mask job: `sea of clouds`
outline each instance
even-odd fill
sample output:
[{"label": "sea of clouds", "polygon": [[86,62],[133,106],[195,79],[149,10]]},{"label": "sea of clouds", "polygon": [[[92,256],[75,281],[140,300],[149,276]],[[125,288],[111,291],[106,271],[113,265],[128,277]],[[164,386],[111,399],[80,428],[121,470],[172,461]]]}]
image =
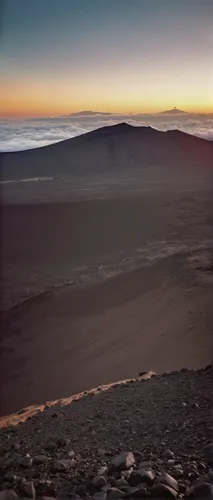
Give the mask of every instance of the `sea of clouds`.
[{"label": "sea of clouds", "polygon": [[156,114],[129,114],[125,115],[117,114],[89,112],[83,112],[79,113],[57,117],[51,117],[36,119],[0,119],[0,151],[3,152],[23,150],[40,147],[74,137],[107,125],[112,125],[124,121],[132,125],[139,126],[150,126],[163,131],[171,129],[178,129],[187,133],[213,141],[213,114],[170,113]]}]

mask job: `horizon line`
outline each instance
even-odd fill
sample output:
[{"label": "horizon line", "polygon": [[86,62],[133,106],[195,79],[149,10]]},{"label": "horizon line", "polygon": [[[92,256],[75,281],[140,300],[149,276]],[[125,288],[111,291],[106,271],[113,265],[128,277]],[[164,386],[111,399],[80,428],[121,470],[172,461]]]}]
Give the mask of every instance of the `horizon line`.
[{"label": "horizon line", "polygon": [[208,115],[213,113],[213,109],[208,111],[189,111],[175,107],[165,110],[157,111],[153,112],[133,111],[128,112],[104,111],[98,111],[90,109],[81,109],[77,111],[55,114],[13,114],[14,115],[8,114],[0,115],[0,120],[5,119],[37,119],[48,118],[50,119],[67,117],[77,115],[86,115],[90,113],[95,115],[99,115],[112,116],[132,116],[132,117],[141,115],[146,116],[155,116],[157,115],[175,112],[178,114],[178,110],[182,114]]}]

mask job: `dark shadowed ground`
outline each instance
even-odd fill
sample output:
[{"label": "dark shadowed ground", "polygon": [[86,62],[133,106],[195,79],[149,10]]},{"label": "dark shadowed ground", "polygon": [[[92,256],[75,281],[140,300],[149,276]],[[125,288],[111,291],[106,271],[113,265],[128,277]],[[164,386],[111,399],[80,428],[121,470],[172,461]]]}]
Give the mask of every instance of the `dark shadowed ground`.
[{"label": "dark shadowed ground", "polygon": [[66,396],[102,384],[138,375],[139,371],[151,370],[159,372],[187,367],[199,368],[211,362],[212,244],[212,195],[211,186],[206,177],[197,174],[158,181],[135,174],[131,176],[124,173],[115,177],[95,178],[89,181],[71,178],[36,182],[2,184],[1,232],[2,236],[2,310],[1,319],[2,333],[2,388],[1,413],[6,414],[26,405]]}]

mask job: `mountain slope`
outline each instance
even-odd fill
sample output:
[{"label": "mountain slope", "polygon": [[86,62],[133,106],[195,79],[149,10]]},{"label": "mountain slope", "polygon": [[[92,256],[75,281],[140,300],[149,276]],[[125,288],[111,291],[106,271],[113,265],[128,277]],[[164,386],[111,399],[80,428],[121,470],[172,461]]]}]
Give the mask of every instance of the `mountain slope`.
[{"label": "mountain slope", "polygon": [[198,138],[176,130],[164,132],[158,131],[149,127],[134,127],[125,123],[121,123],[117,125],[104,127],[88,133],[55,144],[32,150],[0,154],[1,181],[43,176],[80,175],[107,172],[133,168],[140,169],[153,166],[175,168],[192,166],[207,167],[213,167],[213,142]]}]

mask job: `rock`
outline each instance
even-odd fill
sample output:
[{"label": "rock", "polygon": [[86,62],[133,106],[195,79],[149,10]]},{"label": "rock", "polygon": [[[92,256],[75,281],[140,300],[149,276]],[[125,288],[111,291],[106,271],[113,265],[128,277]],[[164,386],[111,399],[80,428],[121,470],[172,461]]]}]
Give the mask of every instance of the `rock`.
[{"label": "rock", "polygon": [[17,477],[12,471],[8,471],[4,476],[4,481],[6,481],[11,482],[11,483],[16,481]]},{"label": "rock", "polygon": [[57,488],[55,484],[55,483],[48,479],[41,479],[37,482],[36,487],[36,488],[38,496],[50,497],[55,497],[55,495]]},{"label": "rock", "polygon": [[21,447],[20,443],[15,443],[14,445],[14,449],[15,451],[19,451]]},{"label": "rock", "polygon": [[150,494],[151,498],[154,498],[158,500],[174,499],[177,498],[178,493],[177,492],[177,491],[173,489],[166,485],[160,483],[156,485],[150,490]]},{"label": "rock", "polygon": [[40,497],[40,500],[55,500],[55,497],[47,496],[44,496]]},{"label": "rock", "polygon": [[57,412],[53,412],[51,415],[52,418],[58,418],[59,416]]},{"label": "rock", "polygon": [[158,481],[159,481],[160,484],[166,485],[178,492],[179,488],[178,486],[178,482],[170,475],[166,473],[165,473],[160,476]]},{"label": "rock", "polygon": [[129,488],[127,492],[126,491],[126,495],[127,497],[138,498],[147,498],[149,496],[147,488],[145,486],[141,485],[142,486]]},{"label": "rock", "polygon": [[115,487],[111,488],[110,487],[107,493],[107,499],[112,500],[120,498],[125,496],[125,493],[119,489]]},{"label": "rock", "polygon": [[164,451],[162,456],[164,460],[165,459],[174,459],[174,453],[170,450],[168,449]]},{"label": "rock", "polygon": [[38,464],[43,464],[47,463],[50,459],[50,458],[44,455],[38,455],[34,457],[34,463],[40,465]]},{"label": "rock", "polygon": [[[60,438],[56,438],[55,442],[58,448],[59,447],[65,447],[67,444],[67,439],[62,437],[58,437]],[[68,443],[69,445],[70,443],[70,439]]]},{"label": "rock", "polygon": [[31,482],[23,481],[20,486],[20,492],[27,497],[35,499],[34,498],[36,497],[36,493],[34,485],[32,481]]},{"label": "rock", "polygon": [[180,479],[183,475],[183,470],[181,469],[177,469],[174,471],[174,475],[176,479]]},{"label": "rock", "polygon": [[209,443],[209,444],[205,446],[203,452],[206,459],[211,466],[213,463],[213,443]]},{"label": "rock", "polygon": [[28,455],[27,455],[24,457],[19,459],[19,463],[22,467],[28,469],[26,468],[31,468],[33,464],[33,459]]},{"label": "rock", "polygon": [[103,491],[99,492],[96,492],[93,496],[92,498],[95,500],[106,500],[107,493]]},{"label": "rock", "polygon": [[53,472],[62,472],[66,471],[73,465],[71,460],[65,459],[61,459],[63,460],[57,460],[53,463],[53,467],[52,468]]},{"label": "rock", "polygon": [[131,452],[124,452],[114,458],[111,465],[112,465],[112,468],[118,470],[118,471],[127,470],[135,463],[135,459],[133,453]]},{"label": "rock", "polygon": [[99,489],[100,487],[100,489],[107,484],[107,481],[105,477],[100,475],[96,476],[93,480],[92,483],[94,487]]},{"label": "rock", "polygon": [[108,474],[108,467],[106,466],[102,466],[98,471],[97,475],[100,476],[104,476]]},{"label": "rock", "polygon": [[130,467],[130,469],[122,471],[121,472],[121,477],[123,477],[127,480],[129,480],[129,478],[131,474],[133,471],[133,467]]},{"label": "rock", "polygon": [[46,450],[49,451],[55,451],[57,448],[57,446],[55,442],[49,442],[45,447]]},{"label": "rock", "polygon": [[18,496],[14,490],[10,489],[6,489],[1,491],[0,492],[0,500],[18,500]]},{"label": "rock", "polygon": [[69,458],[74,458],[75,454],[76,453],[72,450],[69,450],[68,453]]},{"label": "rock", "polygon": [[183,483],[179,483],[178,487],[179,485],[179,493],[185,493],[186,489],[186,485]]},{"label": "rock", "polygon": [[169,459],[168,462],[169,467],[170,466],[174,466],[175,464],[175,459]]},{"label": "rock", "polygon": [[139,465],[139,469],[143,469],[147,470],[152,468],[152,466],[151,461],[143,461],[145,462],[141,462]]},{"label": "rock", "polygon": [[202,483],[193,486],[188,490],[187,494],[187,498],[191,499],[200,500],[212,500],[213,498],[213,487],[211,484],[207,483]]},{"label": "rock", "polygon": [[142,460],[142,453],[138,451],[134,451],[134,454],[135,460],[139,461]]},{"label": "rock", "polygon": [[129,484],[132,486],[136,486],[141,483],[144,483],[150,486],[151,486],[154,484],[155,476],[154,472],[150,469],[148,470],[142,469],[137,470],[133,471],[129,479]]},{"label": "rock", "polygon": [[124,477],[119,478],[116,482],[116,485],[118,488],[121,487],[119,488],[124,487],[129,487],[129,485],[127,481]]},{"label": "rock", "polygon": [[98,454],[100,457],[104,457],[106,454],[107,453],[105,449],[100,449],[102,448],[98,449]]}]

